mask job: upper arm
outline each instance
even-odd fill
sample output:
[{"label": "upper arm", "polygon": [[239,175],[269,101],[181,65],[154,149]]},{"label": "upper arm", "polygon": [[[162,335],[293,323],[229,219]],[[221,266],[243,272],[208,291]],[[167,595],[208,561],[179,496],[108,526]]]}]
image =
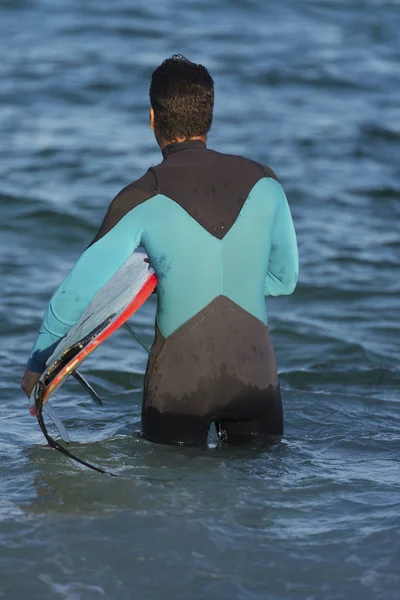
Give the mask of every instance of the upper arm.
[{"label": "upper arm", "polygon": [[141,223],[135,220],[134,210],[132,210],[104,235],[100,237],[89,246],[80,257],[70,272],[61,284],[51,299],[51,306],[54,313],[60,320],[71,324],[76,322],[96,294],[124,263],[140,244],[142,229]]}]

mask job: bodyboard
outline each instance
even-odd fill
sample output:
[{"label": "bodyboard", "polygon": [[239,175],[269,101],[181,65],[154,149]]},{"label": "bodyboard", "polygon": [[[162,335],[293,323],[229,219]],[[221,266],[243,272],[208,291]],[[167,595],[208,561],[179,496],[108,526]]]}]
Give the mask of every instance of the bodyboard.
[{"label": "bodyboard", "polygon": [[[157,278],[153,270],[145,260],[147,256],[142,252],[135,252],[97,293],[79,320],[61,340],[47,362],[45,371],[40,378],[41,386],[41,402],[43,406],[70,374],[74,373],[81,363],[103,342],[128,320],[143,304],[152,293],[157,285]],[[30,411],[32,415],[36,416],[36,406],[31,406]]]}]

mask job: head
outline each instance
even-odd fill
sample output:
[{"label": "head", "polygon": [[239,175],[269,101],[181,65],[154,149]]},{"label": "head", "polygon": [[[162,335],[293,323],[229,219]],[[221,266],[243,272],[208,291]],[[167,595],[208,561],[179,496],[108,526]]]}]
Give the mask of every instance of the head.
[{"label": "head", "polygon": [[201,139],[205,140],[212,123],[214,98],[214,82],[206,68],[202,65],[193,63],[181,55],[176,55],[166,60],[153,71],[150,88],[150,123],[158,143],[162,147],[169,143],[176,141],[180,142],[189,139]]}]

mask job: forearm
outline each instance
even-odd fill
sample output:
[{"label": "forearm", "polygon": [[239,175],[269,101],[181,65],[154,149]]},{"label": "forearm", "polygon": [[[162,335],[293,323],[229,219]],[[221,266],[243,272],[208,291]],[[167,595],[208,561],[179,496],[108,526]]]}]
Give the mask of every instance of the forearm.
[{"label": "forearm", "polygon": [[74,323],[74,322],[67,323],[63,322],[54,314],[54,310],[52,306],[53,298],[49,303],[44,316],[34,345],[28,358],[27,368],[34,372],[43,372],[47,361],[50,356],[62,337],[67,333]]}]

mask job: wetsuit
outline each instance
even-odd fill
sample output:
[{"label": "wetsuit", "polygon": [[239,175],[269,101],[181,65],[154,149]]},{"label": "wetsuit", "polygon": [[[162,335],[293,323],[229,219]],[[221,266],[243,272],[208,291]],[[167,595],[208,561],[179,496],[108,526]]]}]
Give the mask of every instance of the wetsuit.
[{"label": "wetsuit", "polygon": [[298,257],[295,231],[286,197],[275,175],[268,167],[242,157],[219,153],[207,148],[202,141],[192,140],[168,145],[163,150],[163,161],[138,180],[124,188],[112,202],[98,233],[51,299],[28,364],[31,370],[41,372],[55,344],[79,318],[95,294],[120,267],[138,246],[143,246],[158,277],[157,295],[156,334],[146,370],[143,399],[142,426],[144,436],[153,441],[169,443],[205,443],[210,423],[216,422],[222,436],[228,440],[245,439],[265,434],[280,435],[283,431],[282,406],[274,352],[270,341],[264,296],[290,294],[295,288],[298,272]]}]

